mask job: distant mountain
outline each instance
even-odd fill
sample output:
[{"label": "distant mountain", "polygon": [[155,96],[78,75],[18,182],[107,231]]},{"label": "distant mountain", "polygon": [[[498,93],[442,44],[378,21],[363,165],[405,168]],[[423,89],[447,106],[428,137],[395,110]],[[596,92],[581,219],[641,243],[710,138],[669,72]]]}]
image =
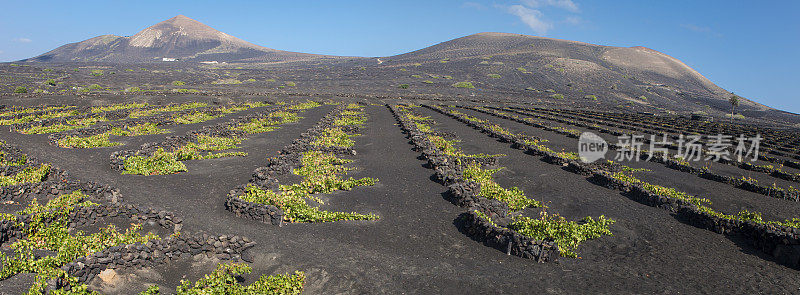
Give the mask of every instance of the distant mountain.
[{"label": "distant mountain", "polygon": [[197,21],[182,15],[172,18],[147,28],[130,37],[125,37],[113,35],[103,35],[80,42],[64,45],[41,55],[23,61],[56,62],[147,62],[160,61],[164,58],[172,58],[184,61],[207,61],[232,62],[236,61],[269,62],[298,60],[315,58],[324,56],[310,54],[282,51],[255,45],[214,29]]},{"label": "distant mountain", "polygon": [[[587,43],[517,34],[489,32],[475,34],[455,39],[408,53],[382,58],[382,66],[434,65],[469,74],[476,79],[487,81],[488,87],[498,90],[519,91],[528,86],[541,90],[551,89],[575,97],[595,95],[605,102],[622,104],[629,103],[662,108],[667,110],[700,111],[705,105],[720,110],[730,110],[729,100],[731,94],[676,58],[655,50],[639,46],[631,48],[596,45]],[[761,112],[773,109],[743,98],[740,111]],[[501,74],[502,79],[488,79],[486,74]]]},{"label": "distant mountain", "polygon": [[[377,59],[371,58],[328,56],[277,50],[252,44],[212,28],[185,16],[179,15],[145,29],[130,37],[106,35],[62,46],[44,54],[22,61],[49,62],[107,62],[111,63],[160,62],[166,57],[191,62],[209,61],[251,63],[275,63],[309,61],[309,65],[336,64],[353,67],[374,66],[381,68],[423,66],[420,70],[446,75],[453,75],[476,83],[479,89],[493,90],[497,93],[517,94],[534,93],[538,98],[551,93],[573,98],[580,98],[620,108],[647,109],[663,112],[705,112],[721,115],[730,110],[729,98],[732,94],[712,82],[680,60],[658,51],[644,47],[617,47],[517,34],[501,33],[481,33],[451,40],[412,52]],[[746,99],[741,99],[737,111],[749,117],[765,117],[798,119],[797,115],[776,110]]]}]

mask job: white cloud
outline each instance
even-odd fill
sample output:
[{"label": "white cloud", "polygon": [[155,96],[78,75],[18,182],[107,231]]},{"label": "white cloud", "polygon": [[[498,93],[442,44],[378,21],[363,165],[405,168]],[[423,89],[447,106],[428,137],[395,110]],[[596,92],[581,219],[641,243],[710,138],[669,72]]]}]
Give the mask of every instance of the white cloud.
[{"label": "white cloud", "polygon": [[32,40],[28,38],[17,38],[13,39],[14,42],[23,43],[28,43],[32,42]]},{"label": "white cloud", "polygon": [[523,0],[522,3],[527,6],[533,8],[537,8],[549,6],[560,8],[576,13],[580,11],[578,5],[571,0]]},{"label": "white cloud", "polygon": [[0,49],[0,54],[3,54],[5,52],[1,50]]},{"label": "white cloud", "polygon": [[577,16],[569,16],[562,22],[572,25],[578,25],[582,23],[583,21],[581,17]]},{"label": "white cloud", "polygon": [[[507,12],[518,17],[524,23],[535,32],[541,35],[545,34],[550,30],[554,28],[554,24],[546,19],[541,11],[551,7],[560,10],[565,10],[569,13],[581,13],[577,4],[571,0],[519,0],[518,4],[509,6],[501,5],[495,5],[495,7],[503,9]],[[584,23],[583,19],[576,15],[570,15],[557,23],[561,24],[578,25]]]},{"label": "white cloud", "polygon": [[513,15],[517,16],[523,22],[535,32],[542,35],[546,34],[547,31],[552,28],[552,24],[543,20],[542,17],[542,13],[538,10],[533,9],[520,5],[512,5],[507,8],[508,12]]}]

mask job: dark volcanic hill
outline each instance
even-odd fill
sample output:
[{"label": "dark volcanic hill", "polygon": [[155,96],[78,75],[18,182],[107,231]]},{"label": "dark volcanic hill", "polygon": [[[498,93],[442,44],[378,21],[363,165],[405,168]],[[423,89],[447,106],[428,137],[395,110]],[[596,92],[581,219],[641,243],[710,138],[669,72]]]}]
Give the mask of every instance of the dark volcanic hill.
[{"label": "dark volcanic hill", "polygon": [[[529,86],[539,91],[550,89],[574,98],[581,98],[588,95],[594,95],[607,103],[640,105],[665,110],[695,111],[730,110],[729,100],[731,93],[718,86],[690,67],[674,57],[646,47],[618,47],[597,45],[581,42],[507,33],[479,33],[445,42],[405,54],[382,58],[382,66],[432,65],[472,74],[473,79],[486,83],[485,88],[511,92],[520,91]],[[741,111],[760,117],[765,112],[778,112],[778,111],[746,99],[741,99]],[[502,78],[497,79],[487,78],[488,74],[499,74]]]},{"label": "dark volcanic hill", "polygon": [[[401,96],[411,93],[445,96],[467,94],[471,96],[497,97],[523,102],[525,98],[550,99],[555,104],[585,107],[601,104],[606,107],[635,111],[650,111],[664,113],[704,112],[710,115],[722,116],[730,112],[730,92],[718,86],[681,61],[664,53],[644,47],[617,47],[517,34],[499,33],[480,33],[448,41],[408,53],[381,58],[341,57],[282,51],[255,45],[214,29],[187,17],[180,15],[145,29],[130,37],[106,35],[62,46],[44,54],[23,61],[50,62],[99,62],[104,63],[161,62],[163,58],[175,58],[185,62],[217,61],[221,62],[250,63],[257,68],[266,63],[280,71],[296,71],[297,77],[325,77],[343,75],[338,79],[320,78],[320,85],[308,80],[307,85],[332,87],[337,93],[362,92],[378,89],[384,94],[400,91]],[[800,122],[798,115],[777,110],[743,98],[736,111],[748,117]],[[453,88],[452,81],[436,80],[440,82],[408,79],[427,75],[444,76],[475,83],[476,91]],[[428,83],[403,92],[396,89],[400,83]],[[352,68],[365,69],[350,76],[343,74]],[[344,81],[353,79],[362,84],[354,88]],[[323,74],[323,69],[335,71]]]},{"label": "dark volcanic hill", "polygon": [[308,59],[323,56],[310,54],[282,51],[255,45],[214,29],[204,24],[182,15],[172,18],[147,28],[130,37],[124,37],[113,35],[103,35],[80,42],[65,45],[25,61],[56,62],[146,62],[159,61],[163,58],[174,58],[184,61],[216,61],[223,62],[244,61],[265,62],[286,61]]}]

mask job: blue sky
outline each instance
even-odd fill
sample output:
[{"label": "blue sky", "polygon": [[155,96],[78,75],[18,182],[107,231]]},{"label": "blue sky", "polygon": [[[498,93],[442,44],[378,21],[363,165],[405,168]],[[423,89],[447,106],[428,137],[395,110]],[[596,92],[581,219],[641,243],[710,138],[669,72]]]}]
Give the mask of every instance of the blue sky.
[{"label": "blue sky", "polygon": [[79,41],[103,34],[132,35],[146,27],[179,14],[183,14],[225,32],[256,44],[277,49],[324,54],[360,56],[385,56],[407,52],[473,33],[492,31],[535,35],[615,46],[646,46],[671,55],[683,61],[725,89],[770,106],[800,113],[800,90],[795,88],[800,80],[800,1],[609,1],[567,0],[463,1],[206,1],[144,1],[5,1],[0,4],[4,12],[0,22],[0,61],[11,61],[34,56],[66,43]]}]

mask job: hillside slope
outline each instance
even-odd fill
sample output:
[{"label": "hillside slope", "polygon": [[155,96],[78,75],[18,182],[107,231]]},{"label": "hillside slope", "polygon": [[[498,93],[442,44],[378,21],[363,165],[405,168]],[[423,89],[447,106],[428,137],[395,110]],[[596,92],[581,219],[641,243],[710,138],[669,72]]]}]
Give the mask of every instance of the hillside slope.
[{"label": "hillside slope", "polygon": [[221,62],[246,61],[269,62],[308,59],[322,56],[317,55],[277,50],[252,44],[217,30],[183,15],[179,15],[149,27],[130,37],[126,37],[111,35],[103,35],[80,42],[65,45],[48,52],[24,61],[55,62],[146,62],[159,61],[163,58],[174,58],[185,61],[217,61]]},{"label": "hillside slope", "polygon": [[[405,54],[381,58],[385,67],[404,67],[417,65],[447,68],[460,73],[471,73],[471,77],[487,88],[512,92],[521,91],[529,87],[536,91],[549,90],[572,97],[581,98],[595,96],[605,103],[642,105],[669,110],[694,111],[713,110],[726,110],[730,108],[728,100],[732,94],[721,88],[687,65],[675,58],[655,50],[639,46],[629,48],[597,45],[581,42],[506,33],[480,33],[448,41]],[[743,111],[756,112],[771,111],[768,107],[743,98],[740,105]],[[503,78],[486,78],[493,73]]]},{"label": "hillside slope", "polygon": [[[238,63],[237,67],[249,62],[253,68],[265,63],[289,71],[299,70],[298,75],[320,77],[321,82],[339,92],[348,92],[347,83],[328,83],[328,76],[351,80],[362,75],[361,82],[371,81],[375,85],[361,85],[359,91],[375,88],[393,92],[396,85],[418,81],[406,79],[410,76],[421,77],[430,74],[455,77],[460,80],[473,82],[479,91],[471,91],[468,95],[510,96],[541,98],[554,98],[551,103],[584,107],[600,104],[617,109],[669,113],[703,113],[720,116],[730,112],[730,92],[718,86],[683,62],[664,53],[644,47],[616,47],[510,33],[479,33],[455,39],[404,54],[377,58],[328,56],[277,50],[249,43],[184,16],[180,15],[145,29],[130,37],[105,35],[66,45],[25,61],[48,62],[129,63],[161,62],[164,57],[192,63],[207,61]],[[746,99],[741,99],[737,111],[749,117],[798,121],[797,115],[780,111]],[[452,83],[428,83],[429,85],[409,91],[447,96],[461,93],[453,92]],[[362,71],[345,75],[352,68],[383,69],[378,72]],[[411,75],[401,70],[413,69],[423,75]],[[321,69],[335,71],[322,76]]]}]

